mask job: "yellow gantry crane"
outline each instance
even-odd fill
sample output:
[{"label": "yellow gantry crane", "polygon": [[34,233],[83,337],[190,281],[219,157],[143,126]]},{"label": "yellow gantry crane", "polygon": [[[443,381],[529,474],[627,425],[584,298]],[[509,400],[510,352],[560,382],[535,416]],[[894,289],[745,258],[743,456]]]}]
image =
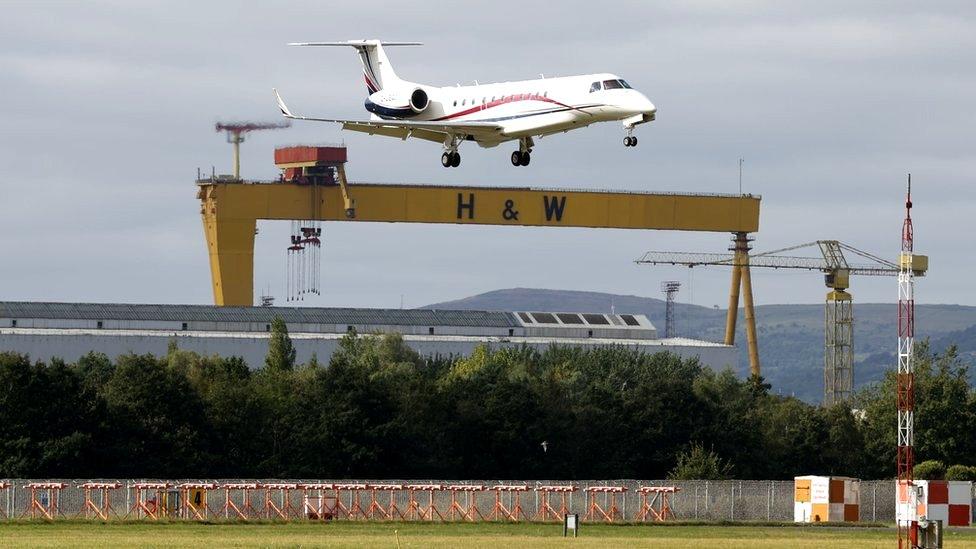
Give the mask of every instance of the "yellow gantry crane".
[{"label": "yellow gantry crane", "polygon": [[[639,264],[698,266],[728,266],[748,273],[749,267],[822,271],[828,291],[825,301],[824,404],[829,405],[846,400],[850,397],[853,385],[853,297],[849,292],[851,275],[872,276],[899,276],[899,265],[836,240],[819,240],[812,242],[748,256],[737,250],[744,244],[737,241],[732,254],[649,251],[635,262]],[[927,256],[914,255],[912,267],[915,276],[924,276],[928,268]],[[797,250],[816,248],[821,253],[816,257],[790,255]],[[729,317],[734,318],[737,314],[737,299],[730,298]],[[848,262],[845,251],[857,257],[857,263]],[[734,330],[735,324],[734,319],[727,324],[726,338],[728,339],[728,328]],[[738,292],[734,281],[732,295]],[[751,309],[751,298],[746,304]],[[750,362],[754,358],[750,350]]]},{"label": "yellow gantry crane", "polygon": [[[747,258],[749,234],[759,230],[760,196],[752,195],[634,192],[498,186],[490,187],[347,183],[343,166],[347,155],[344,147],[299,147],[276,149],[276,162],[284,175],[274,182],[254,182],[236,178],[232,182],[215,178],[197,180],[197,188],[210,262],[214,300],[217,306],[251,306],[253,302],[253,269],[256,220],[287,220],[525,226],[548,227],[571,227],[718,232],[733,233],[737,242],[743,242],[742,254]],[[736,289],[741,278],[748,305],[752,303],[747,267],[744,277],[738,268],[733,275]],[[726,342],[734,345],[734,325]],[[335,178],[324,173],[330,168],[337,168]]]}]

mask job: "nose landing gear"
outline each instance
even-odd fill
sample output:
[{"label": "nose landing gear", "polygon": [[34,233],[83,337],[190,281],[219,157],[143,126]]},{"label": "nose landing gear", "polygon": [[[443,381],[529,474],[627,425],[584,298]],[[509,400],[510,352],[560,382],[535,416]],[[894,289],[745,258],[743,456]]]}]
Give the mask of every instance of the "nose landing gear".
[{"label": "nose landing gear", "polygon": [[627,135],[623,140],[624,146],[629,147],[636,147],[638,142],[638,140],[636,136],[631,136]]}]

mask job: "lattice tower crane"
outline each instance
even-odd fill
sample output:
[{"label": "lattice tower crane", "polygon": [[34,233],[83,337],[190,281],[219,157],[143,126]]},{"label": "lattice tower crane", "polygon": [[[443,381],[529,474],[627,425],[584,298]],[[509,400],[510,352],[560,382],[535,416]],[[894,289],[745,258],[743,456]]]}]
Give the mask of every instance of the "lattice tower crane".
[{"label": "lattice tower crane", "polygon": [[[819,240],[817,241],[752,255],[744,262],[736,263],[736,254],[648,251],[635,262],[639,264],[666,264],[692,267],[701,266],[759,267],[766,268],[823,271],[825,284],[829,290],[825,301],[824,404],[828,405],[847,400],[850,396],[853,385],[853,299],[849,289],[851,275],[874,276],[899,276],[900,265],[835,240]],[[927,257],[915,255],[911,268],[914,276],[924,276],[927,269]],[[808,257],[783,254],[811,248],[819,249],[820,257]],[[848,262],[845,252],[858,257],[858,263]]]}]

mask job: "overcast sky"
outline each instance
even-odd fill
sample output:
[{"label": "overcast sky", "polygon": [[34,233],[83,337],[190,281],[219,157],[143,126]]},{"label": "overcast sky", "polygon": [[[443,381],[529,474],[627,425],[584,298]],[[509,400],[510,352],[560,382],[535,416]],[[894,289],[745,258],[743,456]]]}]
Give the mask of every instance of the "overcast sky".
[{"label": "overcast sky", "polygon": [[[280,88],[294,110],[319,116],[363,117],[364,86],[353,50],[288,48],[285,42],[369,38],[423,41],[426,46],[389,51],[400,77],[436,85],[600,72],[616,72],[646,94],[658,108],[658,120],[639,129],[640,147],[624,148],[619,123],[604,124],[539,141],[529,168],[513,168],[507,158],[514,146],[464,147],[461,168],[442,169],[438,145],[343,132],[333,125],[307,122],[282,131],[251,135],[243,146],[243,175],[268,179],[276,175],[272,154],[275,145],[343,141],[349,146],[349,178],[359,181],[548,186],[703,192],[736,192],[739,156],[744,157],[744,191],[763,195],[757,251],[830,237],[893,259],[898,252],[906,172],[913,172],[917,251],[931,255],[932,274],[918,284],[919,302],[976,305],[974,282],[976,223],[976,72],[976,7],[970,2],[857,2],[603,2],[371,2],[87,2],[83,3],[3,2],[0,33],[0,300],[210,303],[212,298],[206,250],[193,181],[197,168],[229,173],[232,151],[212,126],[219,119],[278,120],[271,87]],[[635,266],[632,261],[646,250],[725,251],[729,235],[610,230],[334,223],[325,225],[321,296],[304,304],[383,307],[414,306],[512,286],[604,291],[658,297],[661,279],[685,282],[679,301],[725,306],[728,271]],[[255,285],[283,297],[288,223],[263,223],[257,240]],[[758,273],[754,276],[758,303],[821,302],[825,291],[817,273]],[[895,279],[855,279],[852,293],[859,302],[896,300]]]}]

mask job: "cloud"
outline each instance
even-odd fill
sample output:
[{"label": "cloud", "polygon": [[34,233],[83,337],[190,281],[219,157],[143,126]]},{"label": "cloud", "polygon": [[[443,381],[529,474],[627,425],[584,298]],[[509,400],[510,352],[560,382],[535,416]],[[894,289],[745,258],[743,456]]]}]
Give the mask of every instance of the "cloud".
[{"label": "cloud", "polygon": [[[540,141],[529,169],[508,166],[509,145],[487,150],[465,146],[462,168],[442,170],[437,145],[344,133],[329,124],[297,124],[287,131],[253,134],[243,146],[244,173],[257,179],[275,176],[270,153],[278,143],[343,142],[349,145],[351,179],[369,181],[613,188],[669,191],[736,192],[739,156],[745,157],[744,190],[764,195],[758,250],[835,237],[888,257],[897,251],[905,172],[915,173],[918,245],[932,256],[933,273],[918,288],[922,301],[975,303],[968,290],[968,222],[975,205],[976,117],[970,105],[976,89],[976,11],[967,2],[631,2],[607,4],[503,2],[475,9],[455,2],[395,3],[292,2],[250,6],[229,2],[7,3],[0,26],[0,77],[5,99],[0,105],[0,257],[4,257],[0,299],[209,302],[208,266],[192,180],[197,170],[229,172],[230,150],[212,124],[220,118],[278,119],[270,87],[280,87],[294,108],[312,115],[365,116],[358,62],[350,50],[287,48],[285,42],[373,37],[426,42],[422,48],[399,48],[389,53],[401,76],[443,85],[605,71],[621,74],[659,105],[658,121],[640,130],[641,147],[624,149],[618,124],[606,124]],[[397,306],[403,293],[409,307],[506,286],[545,286],[656,295],[659,279],[689,277],[689,272],[634,267],[631,261],[647,249],[724,251],[728,235],[679,233],[341,224],[326,225],[322,299],[312,305]],[[267,223],[259,236],[255,283],[280,294],[284,284],[284,248],[289,226]],[[758,302],[821,301],[816,281],[799,293],[793,278],[757,275]],[[727,274],[695,273],[693,300],[706,305],[725,303]],[[860,282],[857,300],[893,300],[891,280]]]}]

